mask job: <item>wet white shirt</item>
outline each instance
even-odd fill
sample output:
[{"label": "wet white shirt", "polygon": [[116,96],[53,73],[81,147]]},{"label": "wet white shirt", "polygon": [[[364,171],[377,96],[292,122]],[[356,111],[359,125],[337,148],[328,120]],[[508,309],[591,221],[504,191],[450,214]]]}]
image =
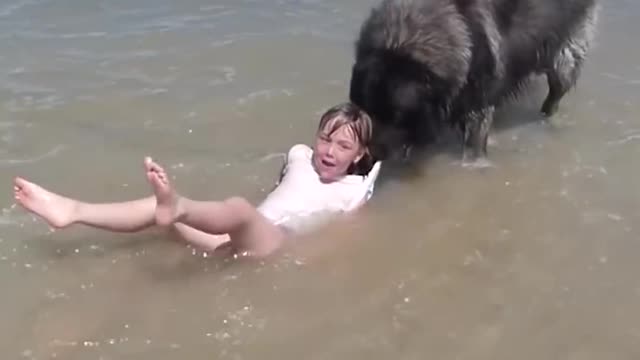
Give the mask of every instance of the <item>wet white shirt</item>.
[{"label": "wet white shirt", "polygon": [[259,211],[276,225],[280,225],[295,231],[313,219],[327,215],[350,211],[369,199],[373,195],[374,184],[380,169],[380,162],[376,163],[367,176],[355,175],[348,175],[337,181],[329,183],[322,183],[312,164],[312,157],[313,151],[308,145],[298,144],[291,147],[288,153],[283,175],[279,184],[258,207]]}]

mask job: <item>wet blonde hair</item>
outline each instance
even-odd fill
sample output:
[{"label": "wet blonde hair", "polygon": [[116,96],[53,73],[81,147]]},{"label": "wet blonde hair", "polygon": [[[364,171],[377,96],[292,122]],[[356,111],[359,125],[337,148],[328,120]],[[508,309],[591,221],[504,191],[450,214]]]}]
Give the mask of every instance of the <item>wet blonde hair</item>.
[{"label": "wet blonde hair", "polygon": [[318,131],[323,131],[329,136],[346,124],[355,136],[355,139],[363,149],[364,153],[361,159],[349,167],[348,174],[353,175],[367,175],[371,170],[374,164],[374,159],[371,154],[370,147],[373,135],[373,125],[370,116],[354,103],[346,102],[334,106],[329,109],[321,116]]}]

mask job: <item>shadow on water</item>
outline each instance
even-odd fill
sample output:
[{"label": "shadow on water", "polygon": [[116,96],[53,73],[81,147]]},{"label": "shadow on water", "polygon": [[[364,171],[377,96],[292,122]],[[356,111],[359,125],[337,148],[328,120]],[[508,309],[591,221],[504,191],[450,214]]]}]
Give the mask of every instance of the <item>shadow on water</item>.
[{"label": "shadow on water", "polygon": [[90,264],[101,264],[106,267],[125,261],[134,260],[136,271],[154,283],[171,282],[180,282],[187,278],[197,277],[212,270],[218,273],[223,273],[230,268],[247,261],[241,258],[234,258],[227,248],[223,248],[214,252],[206,252],[192,247],[170,234],[160,230],[152,230],[134,234],[112,234],[93,229],[82,229],[77,232],[72,230],[53,234],[39,235],[28,241],[39,244],[33,250],[35,256],[48,259],[57,264],[64,267],[70,264],[85,263]]},{"label": "shadow on water", "polygon": [[[555,122],[561,111],[548,119],[539,112],[547,92],[546,77],[533,77],[526,88],[516,97],[506,102],[496,109],[489,139],[488,160],[491,161],[492,141],[495,136],[507,131],[531,125],[544,126],[546,131],[560,131],[558,127],[554,126]],[[386,161],[381,173],[380,178],[377,183],[382,185],[395,180],[411,182],[427,175],[428,168],[427,164],[435,157],[444,156],[461,165],[462,155],[462,141],[460,133],[453,128],[445,129],[436,143],[420,149],[414,149],[409,152],[409,156],[395,155]],[[566,102],[565,98],[572,95],[570,91],[561,102],[560,107]]]}]

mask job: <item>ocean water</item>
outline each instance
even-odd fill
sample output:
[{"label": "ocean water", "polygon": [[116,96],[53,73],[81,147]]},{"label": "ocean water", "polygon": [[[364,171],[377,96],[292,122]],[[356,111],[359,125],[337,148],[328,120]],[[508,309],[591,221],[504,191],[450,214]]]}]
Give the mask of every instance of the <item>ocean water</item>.
[{"label": "ocean water", "polygon": [[604,5],[595,46],[577,88],[568,95],[551,124],[541,123],[536,114],[547,87],[535,83],[525,97],[501,109],[490,150],[492,168],[463,169],[456,152],[435,154],[420,167],[420,175],[404,179],[386,174],[369,208],[351,222],[334,224],[292,244],[286,251],[262,262],[220,259],[192,249],[153,229],[137,234],[112,234],[81,226],[53,232],[43,222],[13,205],[12,180],[21,175],[59,193],[88,201],[122,201],[150,195],[141,165],[144,155],[151,155],[167,166],[179,190],[198,199],[218,199],[238,194],[257,202],[274,183],[285,151],[295,143],[311,141],[321,111],[346,98],[356,33],[374,1],[201,1],[0,0],[0,186],[6,190],[0,193],[0,350],[3,359],[414,359],[637,359],[640,354],[638,255],[640,119],[640,52],[634,42],[640,3],[628,0],[611,0]]}]

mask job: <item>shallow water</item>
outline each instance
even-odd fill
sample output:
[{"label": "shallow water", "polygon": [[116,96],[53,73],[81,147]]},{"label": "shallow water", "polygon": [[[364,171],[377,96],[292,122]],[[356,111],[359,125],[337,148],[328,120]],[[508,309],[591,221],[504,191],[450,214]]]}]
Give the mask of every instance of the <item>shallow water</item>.
[{"label": "shallow water", "polygon": [[168,165],[178,187],[189,196],[212,199],[240,193],[257,202],[272,185],[284,151],[293,143],[310,141],[320,111],[346,97],[354,35],[373,1],[153,1],[1,0],[0,9],[0,135],[0,206],[0,285],[4,297],[0,309],[0,349],[4,359],[206,359],[298,359],[409,359],[429,357],[444,359],[637,359],[640,354],[638,254],[640,119],[640,53],[633,44],[640,4],[630,0],[610,0],[604,6],[596,45],[578,86],[565,100],[551,124],[542,124],[535,114],[546,89],[541,82],[524,99],[501,110],[490,152],[492,167],[481,169],[462,168],[457,151],[433,154],[415,178],[384,177],[371,207],[351,224],[339,224],[302,240],[276,257],[263,262],[211,259],[153,231],[131,235],[114,235],[82,227],[52,232],[40,221],[12,206],[11,180],[20,174],[53,190],[91,201],[124,200],[149,195],[141,169],[141,158],[148,153]]}]

